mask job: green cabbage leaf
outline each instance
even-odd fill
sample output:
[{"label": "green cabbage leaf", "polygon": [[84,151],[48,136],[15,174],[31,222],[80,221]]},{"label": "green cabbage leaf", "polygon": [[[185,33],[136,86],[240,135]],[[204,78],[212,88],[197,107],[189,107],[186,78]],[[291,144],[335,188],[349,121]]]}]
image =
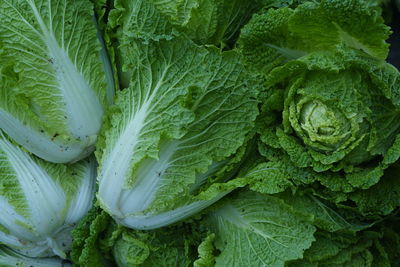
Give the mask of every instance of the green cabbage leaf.
[{"label": "green cabbage leaf", "polygon": [[[99,186],[98,199],[102,207],[120,223],[129,227],[150,229],[169,224],[195,213],[214,202],[228,192],[227,187],[217,190],[213,183],[224,182],[232,177],[239,163],[252,132],[254,121],[258,113],[256,96],[258,88],[247,75],[235,51],[222,52],[214,48],[199,47],[184,37],[145,43],[138,41],[131,44],[131,53],[126,67],[132,68],[132,77],[129,88],[118,93],[115,104],[108,116],[96,153],[100,165],[98,178]],[[209,194],[204,191],[211,187]]]},{"label": "green cabbage leaf", "polygon": [[0,139],[0,171],[1,175],[0,186],[0,209],[2,213],[0,217],[0,242],[20,253],[32,257],[45,257],[57,255],[64,258],[69,250],[72,242],[71,231],[76,223],[85,215],[92,205],[95,187],[95,163],[93,158],[68,166],[60,164],[49,163],[30,155],[19,147],[12,143],[1,132]]},{"label": "green cabbage leaf", "polygon": [[286,204],[278,198],[249,191],[243,191],[233,197],[228,197],[221,206],[210,212],[207,222],[211,232],[215,233],[215,246],[220,252],[215,259],[215,266],[284,266],[285,262],[292,260],[301,258],[305,250],[309,248],[314,240],[314,233],[316,229],[310,222],[310,218],[297,213],[292,207]]},{"label": "green cabbage leaf", "polygon": [[76,161],[90,154],[93,150],[101,125],[103,113],[107,103],[111,103],[114,95],[114,84],[112,72],[105,49],[98,37],[99,35],[93,13],[93,7],[89,1],[81,0],[75,2],[47,0],[5,0],[0,2],[0,56],[2,60],[0,71],[0,128],[17,142],[36,155],[48,161],[59,163]]},{"label": "green cabbage leaf", "polygon": [[297,175],[292,171],[290,176],[295,177],[297,184],[307,184],[318,181],[332,191],[351,192],[358,189],[367,189],[379,182],[386,169],[399,159],[400,110],[399,103],[400,74],[394,67],[377,59],[365,57],[350,49],[344,53],[313,53],[274,69],[266,79],[269,86],[263,97],[264,111],[259,122],[260,146],[260,153],[270,161],[269,165],[279,164],[281,169],[290,166],[298,171]]},{"label": "green cabbage leaf", "polygon": [[34,258],[25,256],[14,251],[4,246],[0,247],[0,263],[2,267],[16,267],[14,266],[23,267],[33,267],[31,266],[38,267],[68,267],[73,266],[69,262],[58,258]]},{"label": "green cabbage leaf", "polygon": [[261,5],[258,1],[222,0],[196,0],[180,1],[170,0],[166,1],[152,0],[126,1],[128,0],[114,0],[115,9],[112,10],[110,16],[110,24],[113,28],[117,25],[123,25],[118,31],[129,31],[131,37],[147,39],[159,39],[170,38],[179,33],[184,34],[198,44],[205,44],[224,45],[232,43],[238,36],[240,28],[249,20],[251,16]]},{"label": "green cabbage leaf", "polygon": [[349,48],[360,50],[367,54],[383,60],[387,58],[389,45],[385,42],[391,32],[389,27],[385,25],[378,5],[374,1],[354,0],[323,0],[319,1],[307,1],[295,7],[284,7],[277,9],[269,9],[254,15],[241,31],[239,44],[248,67],[262,74],[266,74],[275,67],[305,55],[312,52],[334,51],[338,49]]}]

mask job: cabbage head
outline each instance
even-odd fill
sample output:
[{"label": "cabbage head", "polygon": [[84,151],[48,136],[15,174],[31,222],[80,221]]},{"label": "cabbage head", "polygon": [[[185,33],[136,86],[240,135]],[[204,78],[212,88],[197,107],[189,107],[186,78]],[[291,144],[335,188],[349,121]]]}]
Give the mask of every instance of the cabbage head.
[{"label": "cabbage head", "polygon": [[269,159],[275,161],[280,157],[296,167],[308,171],[297,178],[304,184],[316,180],[334,191],[350,192],[357,188],[366,189],[377,183],[385,170],[399,158],[400,132],[400,76],[398,71],[391,65],[353,50],[334,53],[313,53],[274,69],[266,78],[267,89],[263,96],[263,115],[261,116],[258,130],[260,134],[260,152]]}]

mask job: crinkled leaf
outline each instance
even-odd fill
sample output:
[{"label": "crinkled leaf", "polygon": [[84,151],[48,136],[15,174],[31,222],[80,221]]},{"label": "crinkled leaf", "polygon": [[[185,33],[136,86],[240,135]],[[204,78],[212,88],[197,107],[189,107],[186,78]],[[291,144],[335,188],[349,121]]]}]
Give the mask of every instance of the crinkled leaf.
[{"label": "crinkled leaf", "polygon": [[244,56],[244,60],[251,69],[263,75],[267,75],[273,68],[312,52],[321,51],[334,51],[342,47],[347,47],[361,50],[367,54],[380,59],[386,59],[388,52],[388,44],[384,41],[389,37],[390,28],[385,25],[381,15],[380,10],[377,6],[362,0],[337,0],[331,1],[324,0],[320,1],[306,1],[294,8],[284,7],[275,10],[271,9],[253,16],[249,23],[242,29],[240,39],[240,46]]},{"label": "crinkled leaf", "polygon": [[3,213],[0,217],[0,242],[29,256],[38,257],[58,255],[65,258],[65,253],[70,249],[71,237],[70,232],[76,222],[80,220],[91,207],[94,195],[95,162],[91,159],[68,166],[46,162],[35,157],[11,142],[0,131],[0,209]]},{"label": "crinkled leaf", "polygon": [[196,256],[196,251],[200,241],[199,233],[196,232],[196,224],[190,225],[183,224],[170,228],[163,228],[151,231],[140,231],[125,229],[115,243],[113,250],[114,257],[118,265],[127,267],[140,266],[146,267],[159,266],[183,266],[191,266]]},{"label": "crinkled leaf", "polygon": [[23,267],[54,267],[58,266],[63,267],[70,267],[71,265],[69,262],[58,258],[35,258],[27,257],[16,252],[4,246],[0,247],[0,265],[3,267],[16,267],[14,266]]},{"label": "crinkled leaf", "polygon": [[199,258],[195,261],[193,266],[196,267],[205,267],[214,266],[215,264],[215,257],[217,257],[213,254],[215,253],[215,249],[213,243],[215,239],[215,234],[210,234],[205,238],[199,246],[198,248]]},{"label": "crinkled leaf", "polygon": [[[218,198],[193,203],[193,193],[225,165],[239,148],[246,144],[258,112],[256,99],[257,89],[239,61],[239,56],[235,51],[221,52],[213,48],[205,49],[184,38],[175,38],[169,41],[163,40],[146,44],[139,42],[133,42],[128,66],[132,69],[132,79],[129,88],[118,93],[115,107],[111,111],[104,129],[103,138],[99,141],[97,154],[100,164],[98,197],[102,206],[120,222],[131,227],[157,227],[181,219],[209,205]],[[172,213],[166,222],[167,214],[152,218],[151,216],[170,211]]]},{"label": "crinkled leaf", "polygon": [[115,225],[112,224],[112,219],[104,212],[97,207],[93,207],[88,213],[79,223],[72,233],[73,235],[73,243],[70,257],[74,263],[84,266],[98,266],[100,267],[107,266],[106,260],[108,252],[101,244],[101,238],[106,229],[115,229]]},{"label": "crinkled leaf", "polygon": [[242,192],[234,197],[227,199],[225,203],[219,207],[209,215],[209,223],[212,231],[216,233],[215,244],[220,253],[216,258],[216,266],[284,266],[285,262],[296,259],[301,258],[305,249],[309,248],[314,240],[313,235],[315,231],[314,227],[306,221],[304,217],[300,216],[288,205],[278,198],[272,196],[264,195],[252,192]]},{"label": "crinkled leaf", "polygon": [[0,21],[1,49],[2,65],[0,71],[0,106],[1,128],[16,141],[38,156],[52,162],[64,162],[75,161],[89,154],[93,149],[101,123],[106,98],[112,99],[113,83],[112,76],[106,74],[110,69],[107,62],[102,63],[101,46],[93,17],[93,8],[88,0],[78,0],[69,5],[66,1],[42,0],[5,0],[0,2]]}]

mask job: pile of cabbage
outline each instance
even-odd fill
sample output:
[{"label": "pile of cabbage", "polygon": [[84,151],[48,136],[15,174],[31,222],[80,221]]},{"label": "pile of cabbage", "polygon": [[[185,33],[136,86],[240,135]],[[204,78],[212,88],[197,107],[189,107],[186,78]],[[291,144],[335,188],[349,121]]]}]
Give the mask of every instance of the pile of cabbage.
[{"label": "pile of cabbage", "polygon": [[388,61],[390,28],[387,24],[394,2],[374,0],[253,0],[1,0],[0,5],[0,188],[0,266],[192,266],[199,267],[218,266],[395,266],[400,260],[400,74]]}]

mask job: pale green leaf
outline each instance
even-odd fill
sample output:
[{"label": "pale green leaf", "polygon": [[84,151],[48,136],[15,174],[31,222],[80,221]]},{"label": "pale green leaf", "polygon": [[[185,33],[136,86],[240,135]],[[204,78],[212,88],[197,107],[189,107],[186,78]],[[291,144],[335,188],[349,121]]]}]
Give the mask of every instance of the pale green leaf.
[{"label": "pale green leaf", "polygon": [[264,195],[252,192],[243,192],[227,200],[223,205],[210,214],[209,221],[212,230],[216,233],[215,246],[221,252],[216,258],[216,266],[284,266],[287,261],[301,258],[305,250],[310,247],[314,239],[315,228],[293,210],[291,206],[287,205],[280,199],[272,196]]},{"label": "pale green leaf", "polygon": [[[116,105],[110,113],[104,129],[103,137],[99,143],[97,155],[100,163],[98,196],[103,208],[123,224],[138,228],[160,226],[164,223],[171,223],[196,212],[218,199],[192,202],[194,194],[210,177],[224,166],[233,154],[246,143],[257,114],[256,90],[241,64],[236,52],[221,52],[212,48],[204,49],[183,38],[175,38],[169,41],[150,42],[146,44],[134,41],[131,45],[131,56],[125,66],[132,69],[132,79],[129,88],[118,94]],[[171,213],[155,216],[162,211]]]},{"label": "pale green leaf", "polygon": [[71,241],[70,231],[76,222],[81,219],[92,205],[94,194],[94,160],[88,160],[69,166],[52,164],[36,158],[10,142],[4,135],[0,132],[0,209],[3,213],[0,217],[0,242],[9,246],[28,256],[50,256],[57,255],[64,257],[69,248]]},{"label": "pale green leaf", "polygon": [[93,149],[101,123],[106,97],[111,102],[114,84],[105,52],[99,41],[91,3],[86,0],[78,0],[71,2],[64,0],[5,0],[0,2],[0,25],[2,65],[0,71],[0,127],[15,140],[37,156],[53,162],[64,162],[75,161],[88,155]]}]

